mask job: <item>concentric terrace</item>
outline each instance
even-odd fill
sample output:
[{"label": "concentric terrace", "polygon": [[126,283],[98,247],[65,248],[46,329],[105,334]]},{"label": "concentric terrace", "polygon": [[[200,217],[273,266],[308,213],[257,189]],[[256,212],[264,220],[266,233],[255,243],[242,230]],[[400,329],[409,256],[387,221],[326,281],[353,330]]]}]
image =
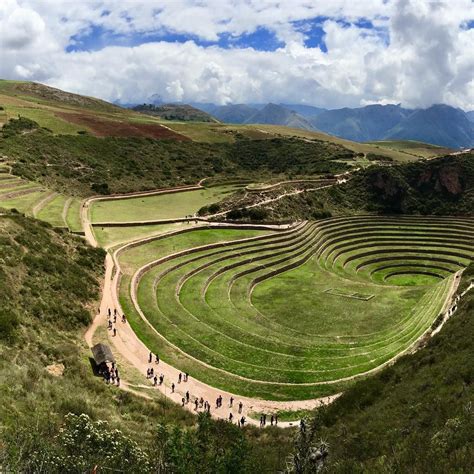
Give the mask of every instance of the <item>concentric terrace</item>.
[{"label": "concentric terrace", "polygon": [[237,393],[270,399],[304,399],[335,393],[354,377],[376,369],[410,348],[430,327],[443,309],[458,273],[473,257],[474,223],[472,219],[432,217],[399,217],[359,216],[302,223],[290,229],[271,232],[259,229],[211,228],[188,229],[122,248],[116,255],[123,274],[120,283],[120,301],[136,333],[149,348],[177,367],[214,386]]}]

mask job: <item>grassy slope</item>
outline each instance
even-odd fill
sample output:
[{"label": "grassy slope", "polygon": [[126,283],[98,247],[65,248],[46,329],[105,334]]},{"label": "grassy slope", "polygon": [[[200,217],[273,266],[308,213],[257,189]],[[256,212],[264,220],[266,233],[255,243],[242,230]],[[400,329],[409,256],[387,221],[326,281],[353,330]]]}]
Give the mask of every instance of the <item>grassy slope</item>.
[{"label": "grassy slope", "polygon": [[385,149],[390,149],[423,158],[429,158],[443,155],[455,151],[448,148],[417,141],[409,140],[401,140],[397,141],[385,140],[383,141],[379,141],[369,142],[369,144]]},{"label": "grassy slope", "polygon": [[50,188],[65,194],[91,195],[144,190],[179,184],[194,184],[200,179],[211,176],[236,179],[240,176],[266,178],[274,176],[293,176],[346,171],[347,165],[333,161],[342,156],[352,156],[352,152],[337,145],[320,142],[307,142],[291,139],[257,140],[239,140],[232,144],[212,144],[140,138],[98,138],[90,136],[55,136],[43,130],[29,130],[28,133],[16,133],[0,139],[0,152],[14,162],[13,173],[33,181],[38,181]]},{"label": "grassy slope", "polygon": [[474,347],[472,343],[472,336],[474,329],[474,294],[471,290],[462,301],[458,310],[447,323],[440,333],[431,340],[426,347],[413,355],[407,356],[379,374],[352,387],[336,402],[318,415],[315,421],[317,428],[317,436],[327,440],[330,446],[330,472],[471,472],[474,453],[474,418],[472,413],[474,372]]},{"label": "grassy slope", "polygon": [[[103,252],[87,247],[80,238],[54,231],[45,224],[17,215],[0,216],[0,292],[2,303],[0,311],[0,395],[2,402],[0,406],[0,461],[3,467],[12,472],[40,472],[42,457],[61,448],[57,437],[66,413],[85,413],[95,420],[108,420],[112,428],[117,428],[138,442],[150,461],[162,454],[158,444],[153,444],[158,423],[169,423],[187,429],[195,424],[195,419],[191,414],[165,399],[145,400],[106,385],[92,374],[88,358],[90,354],[82,339],[82,332],[97,304]],[[271,472],[281,468],[289,448],[290,433],[270,432],[260,433],[252,428],[244,431],[248,446],[244,472],[256,472],[257,459],[263,460],[263,468]],[[230,443],[241,443],[237,430],[212,423],[214,434],[207,442],[213,444],[225,432]],[[65,364],[64,375],[57,377],[47,374],[45,367],[51,364]],[[93,454],[71,450],[73,456],[85,456],[93,462]],[[102,451],[95,463],[106,463]],[[210,460],[209,469],[214,472],[216,468]],[[58,468],[46,472],[65,472]]]},{"label": "grassy slope", "polygon": [[[443,157],[425,162],[412,163],[381,168],[376,166],[358,172],[345,184],[329,188],[283,198],[267,207],[262,207],[265,219],[316,218],[331,215],[345,215],[374,213],[383,214],[472,215],[474,207],[474,153]],[[233,205],[227,201],[225,208],[242,208],[242,202],[235,201]],[[255,194],[248,197],[244,205],[252,204],[253,200],[259,199],[259,195]]]}]

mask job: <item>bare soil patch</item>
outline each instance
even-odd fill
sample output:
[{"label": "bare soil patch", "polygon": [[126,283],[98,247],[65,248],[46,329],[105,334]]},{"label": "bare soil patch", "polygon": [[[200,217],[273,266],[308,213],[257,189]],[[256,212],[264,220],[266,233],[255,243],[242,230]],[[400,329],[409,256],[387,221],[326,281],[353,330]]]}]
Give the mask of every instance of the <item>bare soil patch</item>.
[{"label": "bare soil patch", "polygon": [[68,122],[78,125],[82,125],[90,129],[95,136],[102,137],[112,136],[119,137],[143,137],[160,139],[185,140],[190,139],[173,131],[166,127],[157,124],[135,123],[117,121],[102,119],[92,115],[81,113],[68,113],[58,112],[56,115]]}]

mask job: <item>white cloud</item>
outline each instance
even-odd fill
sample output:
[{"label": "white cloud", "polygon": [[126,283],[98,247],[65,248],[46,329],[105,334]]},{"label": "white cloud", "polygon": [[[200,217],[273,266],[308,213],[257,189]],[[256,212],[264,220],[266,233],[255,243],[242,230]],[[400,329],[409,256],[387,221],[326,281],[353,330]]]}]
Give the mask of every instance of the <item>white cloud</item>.
[{"label": "white cloud", "polygon": [[[166,100],[229,102],[253,102],[276,101],[309,103],[328,107],[353,106],[369,103],[401,103],[406,106],[426,106],[439,101],[468,109],[474,109],[474,29],[468,30],[460,26],[474,16],[471,0],[452,0],[446,3],[421,0],[365,0],[357,3],[352,0],[313,1],[239,0],[201,0],[134,1],[98,0],[69,1],[49,0],[1,0],[0,5],[0,77],[37,80],[69,90],[114,100],[143,101],[156,92]],[[216,45],[205,47],[190,41],[183,43],[153,42],[134,47],[110,46],[97,51],[67,53],[65,49],[72,41],[70,37],[87,33],[93,25],[117,34],[146,36],[160,32],[184,34],[207,41],[215,41],[224,33],[233,37],[254,32],[259,27],[272,31],[285,46],[275,51],[257,51],[251,48],[220,48]],[[328,53],[304,46],[305,33],[296,29],[293,23],[319,17],[330,18],[323,23]],[[365,29],[354,23],[359,19],[371,20],[377,29]]]}]

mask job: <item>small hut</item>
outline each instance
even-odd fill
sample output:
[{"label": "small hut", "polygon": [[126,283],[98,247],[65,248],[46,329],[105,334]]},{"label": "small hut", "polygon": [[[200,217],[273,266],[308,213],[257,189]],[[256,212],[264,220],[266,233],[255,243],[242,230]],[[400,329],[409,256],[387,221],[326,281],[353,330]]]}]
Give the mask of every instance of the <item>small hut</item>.
[{"label": "small hut", "polygon": [[108,367],[107,364],[110,363],[115,362],[115,359],[109,346],[102,343],[98,343],[91,348],[94,360],[98,369],[99,374],[103,373],[104,371],[108,371]]}]

